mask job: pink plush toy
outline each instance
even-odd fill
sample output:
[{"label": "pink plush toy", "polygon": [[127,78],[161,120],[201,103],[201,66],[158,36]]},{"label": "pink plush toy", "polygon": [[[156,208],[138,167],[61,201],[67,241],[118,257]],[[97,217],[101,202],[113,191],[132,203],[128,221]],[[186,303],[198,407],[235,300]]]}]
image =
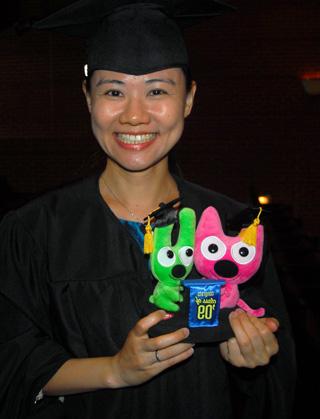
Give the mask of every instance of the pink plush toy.
[{"label": "pink plush toy", "polygon": [[239,294],[238,285],[247,281],[256,273],[261,263],[263,251],[263,227],[259,223],[259,215],[254,221],[252,225],[245,229],[242,229],[238,236],[234,237],[225,235],[223,231],[219,215],[215,208],[209,207],[203,211],[196,232],[194,262],[198,272],[207,278],[214,279],[221,279],[226,282],[221,291],[221,308],[228,308],[237,306],[256,317],[262,317],[265,313],[265,308],[252,309],[241,299]]}]

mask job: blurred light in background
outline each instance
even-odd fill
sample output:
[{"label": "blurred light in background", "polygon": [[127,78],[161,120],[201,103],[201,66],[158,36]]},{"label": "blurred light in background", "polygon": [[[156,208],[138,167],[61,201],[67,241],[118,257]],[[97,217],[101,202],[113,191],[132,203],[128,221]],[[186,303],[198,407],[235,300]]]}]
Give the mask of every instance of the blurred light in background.
[{"label": "blurred light in background", "polygon": [[271,204],[271,202],[272,200],[270,195],[261,195],[259,196],[258,197],[258,201],[260,205],[267,205]]}]

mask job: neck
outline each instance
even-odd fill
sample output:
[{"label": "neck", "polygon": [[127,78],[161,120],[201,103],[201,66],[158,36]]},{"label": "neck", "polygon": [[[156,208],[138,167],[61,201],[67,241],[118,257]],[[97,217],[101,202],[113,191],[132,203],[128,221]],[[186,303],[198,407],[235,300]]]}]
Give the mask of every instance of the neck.
[{"label": "neck", "polygon": [[167,202],[177,197],[178,193],[176,184],[168,169],[167,159],[161,163],[142,172],[130,172],[125,170],[117,165],[113,161],[108,161],[106,168],[102,174],[100,180],[100,189],[102,196],[111,209],[115,214],[119,218],[141,221],[152,211],[157,208],[160,202]]}]

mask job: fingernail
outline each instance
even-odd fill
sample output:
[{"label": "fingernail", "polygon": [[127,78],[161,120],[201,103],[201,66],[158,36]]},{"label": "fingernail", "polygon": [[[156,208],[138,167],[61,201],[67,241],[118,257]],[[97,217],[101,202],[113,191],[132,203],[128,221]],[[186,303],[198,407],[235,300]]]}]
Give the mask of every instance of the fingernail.
[{"label": "fingernail", "polygon": [[238,315],[237,309],[236,311],[232,311],[229,315],[230,320],[231,319],[233,319],[239,316]]},{"label": "fingernail", "polygon": [[182,329],[185,336],[186,337],[188,337],[190,333],[189,329],[188,328],[184,328]]},{"label": "fingernail", "polygon": [[240,313],[244,313],[244,310],[240,309],[242,308],[237,308],[235,311],[240,314]]}]

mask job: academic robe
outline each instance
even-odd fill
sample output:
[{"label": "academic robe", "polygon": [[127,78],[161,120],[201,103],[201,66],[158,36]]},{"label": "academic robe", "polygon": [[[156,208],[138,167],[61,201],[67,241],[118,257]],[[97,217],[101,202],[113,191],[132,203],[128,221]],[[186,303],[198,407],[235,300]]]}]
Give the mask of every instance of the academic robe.
[{"label": "academic robe", "polygon": [[[113,356],[122,346],[128,333],[142,315],[144,303],[152,291],[154,284],[151,279],[147,261],[136,241],[114,215],[103,200],[98,190],[98,176],[94,176],[45,195],[7,215],[1,224],[0,233],[0,419],[55,419],[59,418],[78,419],[99,419],[123,417],[134,418],[182,418],[225,419],[235,417],[242,411],[244,418],[288,418],[292,403],[295,377],[294,349],[279,283],[269,254],[265,255],[264,263],[254,283],[243,290],[246,301],[250,302],[250,294],[262,295],[268,309],[268,314],[276,317],[281,324],[277,334],[280,350],[267,366],[251,370],[232,367],[221,358],[217,343],[196,345],[194,354],[189,360],[166,371],[148,382],[138,386],[120,389],[109,389],[64,397],[64,403],[57,397],[45,397],[35,403],[36,398],[42,388],[67,359],[77,357]],[[198,220],[203,210],[211,204],[218,210],[223,224],[243,209],[243,205],[224,196],[177,178],[177,183],[185,206],[195,209]],[[193,271],[191,278],[200,276]],[[238,403],[233,403],[234,394]]]}]

